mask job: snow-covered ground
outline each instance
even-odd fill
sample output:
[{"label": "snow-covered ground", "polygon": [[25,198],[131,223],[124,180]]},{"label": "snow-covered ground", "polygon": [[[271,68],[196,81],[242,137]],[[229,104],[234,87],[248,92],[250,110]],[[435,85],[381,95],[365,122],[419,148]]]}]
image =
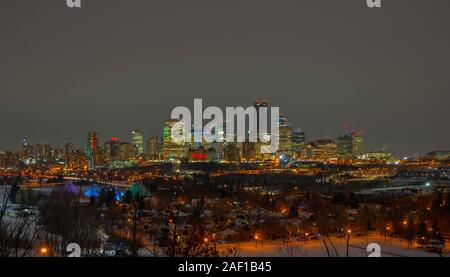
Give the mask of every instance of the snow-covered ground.
[{"label": "snow-covered ground", "polygon": [[[233,248],[238,248],[238,256],[243,257],[328,257],[326,249],[322,240],[311,240],[306,242],[300,241],[295,241],[288,243],[284,243],[281,241],[274,241],[254,242],[248,242],[240,244],[224,244],[219,246],[220,249]],[[386,242],[384,237],[381,237],[376,234],[371,234],[366,238],[358,237],[350,238],[349,251],[349,257],[367,257],[369,253],[366,249],[369,243],[378,243],[381,248],[381,257],[439,257],[439,254],[427,252],[423,249],[414,248],[408,249],[407,243],[399,239],[388,238]],[[327,240],[330,256],[346,257],[347,247],[346,241],[342,238],[331,237],[331,240],[336,250],[336,252]],[[450,257],[449,252],[442,255]]]}]

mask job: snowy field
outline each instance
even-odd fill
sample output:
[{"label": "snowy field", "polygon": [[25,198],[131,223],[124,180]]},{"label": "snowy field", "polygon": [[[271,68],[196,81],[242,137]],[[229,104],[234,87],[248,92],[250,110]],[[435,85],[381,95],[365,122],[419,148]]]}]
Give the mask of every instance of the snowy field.
[{"label": "snowy field", "polygon": [[[297,241],[289,243],[284,243],[281,241],[274,241],[254,242],[250,242],[239,244],[228,244],[220,245],[220,249],[232,248],[236,247],[239,251],[238,256],[243,257],[328,257],[327,252],[322,240],[312,240],[304,242]],[[369,243],[378,243],[381,248],[381,257],[439,257],[439,254],[427,252],[423,249],[415,248],[408,249],[407,243],[399,239],[388,238],[386,242],[384,237],[381,237],[376,234],[371,234],[366,238],[358,237],[350,238],[349,251],[349,257],[367,257],[369,253],[366,249]],[[330,237],[336,251],[332,248],[327,240],[330,256],[337,257],[346,257],[347,248],[346,241],[342,238]],[[448,252],[442,256],[450,257]]]}]

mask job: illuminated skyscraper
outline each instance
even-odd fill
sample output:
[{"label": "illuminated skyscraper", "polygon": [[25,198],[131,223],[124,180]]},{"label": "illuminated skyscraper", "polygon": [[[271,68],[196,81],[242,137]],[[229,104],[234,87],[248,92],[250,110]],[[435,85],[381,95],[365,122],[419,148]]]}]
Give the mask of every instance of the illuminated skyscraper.
[{"label": "illuminated skyscraper", "polygon": [[291,155],[292,153],[292,129],[288,124],[287,117],[283,116],[280,115],[279,122],[279,148],[278,152],[285,155]]},{"label": "illuminated skyscraper", "polygon": [[175,141],[172,137],[172,132],[176,132],[177,134],[181,134],[184,126],[176,124],[179,121],[172,119],[165,121],[163,131],[163,158],[166,160],[178,160],[186,158],[187,143],[183,141]]},{"label": "illuminated skyscraper", "polygon": [[23,139],[22,143],[21,160],[27,164],[32,162],[31,161],[33,160],[34,156],[34,147],[28,143],[26,139]]},{"label": "illuminated skyscraper", "polygon": [[310,143],[309,144],[309,148],[308,159],[315,160],[323,161],[327,161],[336,160],[337,156],[337,145],[333,140],[329,139],[320,139],[322,140],[317,140]]},{"label": "illuminated skyscraper", "polygon": [[256,144],[255,142],[251,142],[245,141],[247,142],[242,142],[241,147],[241,152],[242,150],[241,156],[243,160],[248,161],[254,161],[256,158]]},{"label": "illuminated skyscraper", "polygon": [[[249,131],[249,138],[252,137],[256,137],[257,141],[255,142],[246,142],[241,145],[242,147],[242,159],[249,161],[250,160],[261,160],[264,158],[261,154],[261,147],[260,132],[263,130],[260,130],[260,109],[263,108],[268,108],[268,103],[261,100],[257,100],[254,104],[254,106],[256,110],[257,115],[256,120],[257,133],[252,135]],[[266,130],[265,134],[269,134],[268,133],[269,130]]]},{"label": "illuminated skyscraper", "polygon": [[118,159],[122,161],[126,161],[131,159],[134,155],[135,152],[134,149],[133,145],[127,142],[121,142],[119,146],[119,154]]},{"label": "illuminated skyscraper", "polygon": [[108,154],[109,151],[109,156],[110,160],[115,161],[119,159],[120,149],[120,143],[119,138],[115,137],[113,137],[110,142],[109,142],[105,149]]},{"label": "illuminated skyscraper", "polygon": [[54,161],[63,161],[64,159],[64,149],[58,148],[53,148],[51,152],[51,159]]},{"label": "illuminated skyscraper", "polygon": [[141,131],[139,130],[134,130],[132,131],[131,142],[132,145],[135,149],[135,154],[138,156],[142,156],[144,153],[144,144],[143,135]]},{"label": "illuminated skyscraper", "polygon": [[45,162],[49,161],[52,157],[52,146],[49,144],[37,144],[36,147],[36,160],[38,160],[40,162]]},{"label": "illuminated skyscraper", "polygon": [[65,146],[64,154],[65,158],[66,165],[67,164],[69,164],[71,160],[74,153],[74,148],[72,143],[67,143]]},{"label": "illuminated skyscraper", "polygon": [[267,102],[261,101],[262,100],[257,100],[254,104],[255,110],[256,108],[257,116],[257,129],[259,133],[259,112],[260,108],[267,108],[268,106]]},{"label": "illuminated skyscraper", "polygon": [[96,150],[98,146],[98,133],[92,131],[88,133],[87,144],[87,157],[88,161],[92,164],[90,165],[93,166],[94,156]]},{"label": "illuminated skyscraper", "polygon": [[233,143],[229,142],[231,143],[227,143],[224,148],[224,160],[228,162],[239,162],[241,159],[240,154],[240,150],[237,143]]},{"label": "illuminated skyscraper", "polygon": [[161,149],[161,141],[159,136],[157,135],[154,136],[147,140],[147,150],[148,156],[152,159],[158,159],[161,157],[159,157]]},{"label": "illuminated skyscraper", "polygon": [[363,138],[361,132],[354,132],[352,133],[353,143],[353,157],[355,158],[362,154],[363,154]]},{"label": "illuminated skyscraper", "polygon": [[339,136],[337,140],[338,150],[338,158],[342,160],[349,160],[353,159],[353,139],[352,135],[348,133],[344,133]]},{"label": "illuminated skyscraper", "polygon": [[338,158],[342,160],[350,160],[356,158],[363,153],[363,138],[360,132],[350,131],[347,130],[339,136],[338,141]]},{"label": "illuminated skyscraper", "polygon": [[94,164],[97,166],[105,166],[108,164],[109,160],[109,156],[108,156],[105,148],[103,147],[98,147],[96,150],[94,157]]},{"label": "illuminated skyscraper", "polygon": [[305,145],[305,132],[297,130],[292,132],[292,151],[296,154],[300,153],[302,149]]}]

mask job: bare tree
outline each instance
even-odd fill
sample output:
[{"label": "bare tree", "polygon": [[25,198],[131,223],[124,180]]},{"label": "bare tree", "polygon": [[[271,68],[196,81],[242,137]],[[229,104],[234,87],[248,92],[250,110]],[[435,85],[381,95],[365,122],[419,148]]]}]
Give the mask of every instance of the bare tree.
[{"label": "bare tree", "polygon": [[23,203],[19,205],[14,205],[15,216],[13,217],[8,215],[8,202],[12,202],[10,198],[15,197],[19,189],[20,175],[16,178],[11,178],[5,183],[3,192],[1,197],[0,216],[0,257],[17,257],[32,256],[36,254],[36,249],[40,236],[42,233],[42,229],[39,225],[39,216],[36,214],[28,214],[25,208],[27,205]]}]

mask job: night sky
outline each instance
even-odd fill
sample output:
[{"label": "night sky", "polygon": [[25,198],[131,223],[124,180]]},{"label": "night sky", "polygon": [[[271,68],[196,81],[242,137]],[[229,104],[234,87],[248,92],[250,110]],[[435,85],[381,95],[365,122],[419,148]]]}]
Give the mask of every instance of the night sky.
[{"label": "night sky", "polygon": [[24,136],[33,144],[45,142],[61,146],[70,141],[80,148],[85,148],[87,132],[93,130],[99,131],[101,142],[117,135],[121,140],[128,140],[132,129],[141,127],[146,138],[162,132],[162,122],[169,118],[172,108],[180,105],[193,106],[193,98],[202,98],[207,106],[249,106],[257,99],[264,99],[274,106],[278,106],[294,127],[305,129],[308,139],[336,138],[346,124],[364,132],[366,150],[386,149],[397,155],[411,155],[450,148],[450,0],[383,0],[383,8],[368,9],[364,0],[157,0],[84,0],[82,9],[68,9],[64,0],[1,0],[0,9],[0,148],[18,150]]}]

